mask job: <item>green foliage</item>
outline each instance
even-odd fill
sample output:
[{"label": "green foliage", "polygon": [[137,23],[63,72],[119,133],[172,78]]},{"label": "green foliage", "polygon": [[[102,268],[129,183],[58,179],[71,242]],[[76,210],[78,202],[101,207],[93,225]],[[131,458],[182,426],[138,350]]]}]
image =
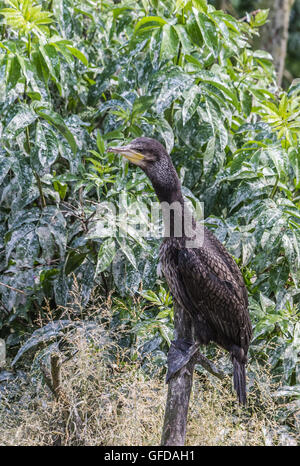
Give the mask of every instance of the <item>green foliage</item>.
[{"label": "green foliage", "polygon": [[53,20],[51,19],[52,13],[47,11],[42,11],[42,7],[31,0],[7,0],[7,2],[12,8],[4,8],[0,10],[0,14],[4,16],[6,24],[17,31],[23,34],[33,32],[37,35],[47,33],[49,28],[44,28],[43,25],[52,23]]},{"label": "green foliage", "polygon": [[[254,334],[250,357],[271,363],[274,373],[285,385],[298,386],[300,233],[299,196],[299,84],[296,80],[286,93],[277,88],[271,57],[266,52],[250,50],[249,39],[266,19],[266,11],[250,25],[215,9],[205,1],[123,2],[119,3],[72,0],[53,2],[52,12],[30,2],[9,2],[20,19],[14,22],[10,13],[2,9],[3,16],[0,59],[0,178],[1,254],[0,285],[2,313],[0,324],[4,337],[13,329],[6,342],[12,347],[36,317],[47,297],[52,307],[69,305],[75,282],[81,286],[81,308],[85,307],[95,286],[104,295],[116,288],[115,325],[125,324],[131,338],[137,339],[146,353],[152,352],[163,364],[171,335],[172,307],[168,293],[156,280],[159,240],[155,237],[145,237],[133,226],[146,216],[134,203],[144,203],[149,213],[151,201],[157,201],[148,180],[142,172],[126,165],[114,154],[106,152],[107,146],[122,143],[142,135],[158,138],[169,149],[184,186],[184,194],[189,201],[204,200],[206,223],[235,257],[242,270],[249,292]],[[129,226],[124,232],[122,218],[127,216]],[[134,302],[141,292],[142,304]],[[115,212],[120,214],[114,224]]]}]

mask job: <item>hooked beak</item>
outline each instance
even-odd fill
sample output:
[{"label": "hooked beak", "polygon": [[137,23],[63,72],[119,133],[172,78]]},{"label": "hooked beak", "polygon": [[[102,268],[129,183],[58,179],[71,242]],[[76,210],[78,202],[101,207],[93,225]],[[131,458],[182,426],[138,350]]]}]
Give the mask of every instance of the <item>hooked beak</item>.
[{"label": "hooked beak", "polygon": [[136,165],[142,165],[142,162],[145,158],[145,156],[135,150],[132,149],[130,144],[120,147],[112,147],[108,148],[108,152],[113,152],[121,154],[124,157],[128,159],[128,160]]}]

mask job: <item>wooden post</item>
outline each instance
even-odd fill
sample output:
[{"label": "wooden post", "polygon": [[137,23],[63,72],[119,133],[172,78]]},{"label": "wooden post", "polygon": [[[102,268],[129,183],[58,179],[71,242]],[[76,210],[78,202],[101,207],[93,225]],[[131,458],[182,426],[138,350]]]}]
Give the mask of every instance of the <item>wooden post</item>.
[{"label": "wooden post", "polygon": [[[164,446],[183,446],[185,442],[187,418],[190,396],[193,380],[193,375],[195,362],[195,358],[191,358],[191,360],[176,373],[169,381],[163,430],[161,444]],[[174,305],[174,332],[175,340],[180,339],[184,339],[188,341],[194,342],[192,322],[187,312],[182,309],[176,302]]]}]

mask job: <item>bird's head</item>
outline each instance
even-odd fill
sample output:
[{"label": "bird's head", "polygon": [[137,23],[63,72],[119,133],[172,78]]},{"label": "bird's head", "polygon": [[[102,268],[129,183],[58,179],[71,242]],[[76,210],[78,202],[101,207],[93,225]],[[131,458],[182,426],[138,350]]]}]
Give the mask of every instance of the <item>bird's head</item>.
[{"label": "bird's head", "polygon": [[135,139],[128,144],[120,147],[111,147],[107,150],[110,152],[116,152],[124,157],[134,164],[138,166],[144,171],[151,181],[154,188],[160,200],[166,200],[173,199],[175,192],[180,191],[180,183],[177,174],[170,157],[163,145],[161,143],[154,139],[146,137],[140,137]]},{"label": "bird's head", "polygon": [[164,147],[159,142],[154,139],[144,137],[139,138],[135,139],[128,144],[123,146],[117,147],[110,147],[107,152],[114,152],[118,153],[127,159],[134,164],[142,168],[146,172],[151,167],[158,164],[163,158],[168,157],[168,155]]}]

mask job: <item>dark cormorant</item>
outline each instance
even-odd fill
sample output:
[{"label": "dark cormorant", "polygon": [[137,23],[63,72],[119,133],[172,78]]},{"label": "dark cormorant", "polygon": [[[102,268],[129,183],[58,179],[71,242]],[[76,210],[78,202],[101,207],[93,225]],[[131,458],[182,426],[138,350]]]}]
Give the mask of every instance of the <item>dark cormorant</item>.
[{"label": "dark cormorant", "polygon": [[[163,146],[156,140],[144,137],[139,137],[124,147],[111,147],[109,151],[119,153],[143,170],[151,181],[161,205],[167,205],[173,203],[182,207],[180,222],[183,229],[182,235],[176,234],[175,214],[172,209],[168,236],[164,238],[160,248],[160,261],[162,270],[174,298],[181,307],[188,312],[193,323],[193,333],[197,345],[212,342],[216,343],[230,352],[233,365],[233,381],[240,403],[246,404],[246,384],[245,367],[247,360],[247,354],[252,332],[248,309],[248,301],[247,292],[242,275],[237,265],[225,248],[209,230],[196,223],[189,211],[185,208],[180,181],[169,155]],[[180,352],[184,351],[187,356],[171,376],[186,363],[195,352],[190,342],[177,341]],[[197,246],[188,247],[187,242],[198,237],[202,239]],[[190,222],[186,221],[185,216],[189,217]]]}]

